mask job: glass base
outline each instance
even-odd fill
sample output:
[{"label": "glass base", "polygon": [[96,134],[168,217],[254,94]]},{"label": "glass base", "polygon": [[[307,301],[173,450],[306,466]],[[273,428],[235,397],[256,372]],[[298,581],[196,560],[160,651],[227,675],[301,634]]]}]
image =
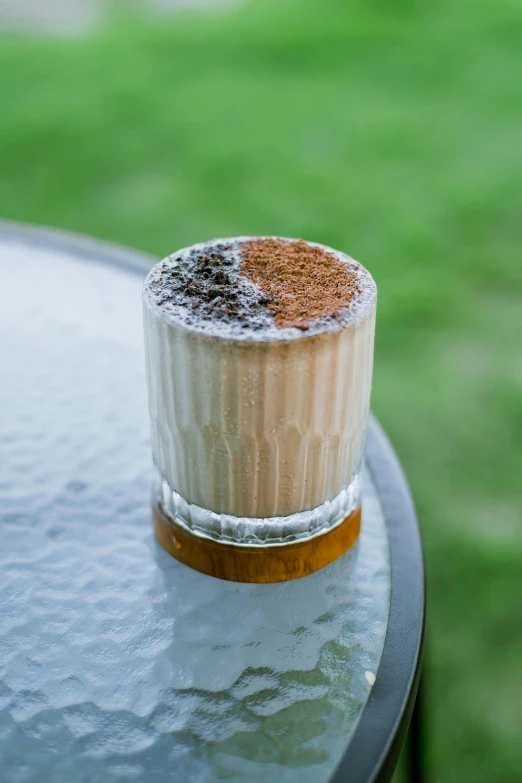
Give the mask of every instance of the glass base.
[{"label": "glass base", "polygon": [[168,518],[157,504],[153,504],[153,521],[156,537],[165,550],[182,563],[200,572],[225,580],[250,583],[271,583],[287,581],[308,575],[328,565],[345,553],[357,541],[360,532],[361,514],[360,507],[333,528],[307,539],[290,543],[260,546],[233,545],[192,534],[173,520]]},{"label": "glass base", "polygon": [[340,524],[360,506],[360,470],[356,472],[347,486],[334,498],[310,510],[303,510],[290,515],[265,518],[240,517],[229,514],[220,514],[189,502],[170,486],[157,470],[154,485],[154,500],[165,515],[190,534],[221,543],[240,546],[259,547],[288,544],[309,539],[325,533]]}]

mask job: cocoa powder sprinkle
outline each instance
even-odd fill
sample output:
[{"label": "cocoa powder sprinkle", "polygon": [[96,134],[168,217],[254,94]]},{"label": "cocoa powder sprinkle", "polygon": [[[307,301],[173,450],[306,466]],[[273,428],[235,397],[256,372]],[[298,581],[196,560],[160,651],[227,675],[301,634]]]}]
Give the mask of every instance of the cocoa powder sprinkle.
[{"label": "cocoa powder sprinkle", "polygon": [[303,240],[288,240],[269,238],[255,238],[242,244],[242,261],[240,267],[242,274],[251,279],[264,293],[259,302],[265,304],[274,314],[274,324],[281,328],[295,327],[306,330],[310,323],[322,317],[335,317],[341,310],[349,305],[354,296],[360,293],[357,274],[333,254],[320,247],[311,245]]}]

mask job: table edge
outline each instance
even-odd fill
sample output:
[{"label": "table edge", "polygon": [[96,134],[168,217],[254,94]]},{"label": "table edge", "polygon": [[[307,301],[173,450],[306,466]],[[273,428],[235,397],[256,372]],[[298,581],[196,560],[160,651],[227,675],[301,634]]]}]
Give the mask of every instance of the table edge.
[{"label": "table edge", "polygon": [[98,262],[107,263],[113,266],[145,274],[150,270],[151,266],[161,260],[161,258],[111,242],[85,236],[54,227],[48,227],[0,219],[0,238],[5,239],[12,239],[41,248],[50,248],[79,255],[83,259]]},{"label": "table edge", "polygon": [[366,461],[382,505],[387,529],[390,551],[391,583],[390,609],[386,635],[375,683],[347,748],[330,781],[334,783],[383,783],[391,780],[403,746],[413,710],[420,676],[424,641],[426,592],[423,550],[415,509],[406,478],[391,444],[376,418],[372,414],[368,434]]}]

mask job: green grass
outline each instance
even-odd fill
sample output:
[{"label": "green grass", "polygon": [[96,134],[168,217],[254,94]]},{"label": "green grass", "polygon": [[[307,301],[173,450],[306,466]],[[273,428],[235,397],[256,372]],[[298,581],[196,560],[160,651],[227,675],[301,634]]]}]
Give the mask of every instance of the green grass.
[{"label": "green grass", "polygon": [[428,571],[429,762],[434,782],[513,783],[520,778],[522,681],[518,667],[521,640],[522,314],[521,129],[522,11],[517,0],[436,1],[256,0],[221,14],[186,13],[157,25],[127,18],[115,21],[91,37],[70,41],[0,38],[0,217],[57,226],[121,242],[161,256],[188,243],[219,235],[268,233],[316,239],[348,251],[371,269],[380,287],[373,407],[391,436],[411,482],[423,529]]}]

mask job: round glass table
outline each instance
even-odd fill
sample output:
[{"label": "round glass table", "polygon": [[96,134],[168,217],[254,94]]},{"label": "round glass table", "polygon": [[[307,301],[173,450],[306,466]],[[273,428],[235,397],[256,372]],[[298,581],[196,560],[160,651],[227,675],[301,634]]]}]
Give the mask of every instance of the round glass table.
[{"label": "round glass table", "polygon": [[213,783],[218,781],[302,783],[390,780],[413,709],[420,669],[424,621],[424,574],[420,537],[408,489],[393,451],[375,420],[371,422],[364,475],[362,534],[356,547],[320,572],[292,582],[268,585],[228,583],[188,569],[165,553],[154,539],[150,517],[151,467],[142,339],[141,283],[154,259],[128,250],[58,232],[0,223],[0,353],[2,366],[0,436],[3,469],[0,481],[0,770],[3,783],[108,783],[120,781]]}]

